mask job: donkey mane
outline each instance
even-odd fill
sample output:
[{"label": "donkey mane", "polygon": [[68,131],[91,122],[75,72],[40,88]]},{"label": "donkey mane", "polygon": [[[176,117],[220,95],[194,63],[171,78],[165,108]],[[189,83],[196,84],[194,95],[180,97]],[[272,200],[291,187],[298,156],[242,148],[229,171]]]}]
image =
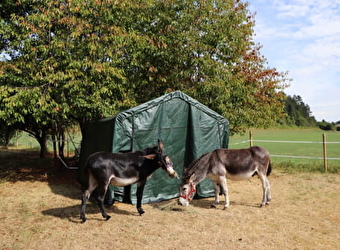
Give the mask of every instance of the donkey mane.
[{"label": "donkey mane", "polygon": [[149,147],[143,150],[139,150],[145,153],[146,154],[151,154],[155,152],[157,149],[158,151],[158,146],[152,146],[154,147]]},{"label": "donkey mane", "polygon": [[[208,166],[210,165],[207,164],[210,158],[211,157],[207,157],[213,152],[209,152],[194,160],[188,167],[184,169],[183,176],[183,180],[185,180],[187,181],[192,174],[195,173],[197,174],[197,172],[201,173],[205,173],[208,169]],[[205,169],[206,167],[206,171],[201,171],[204,170]],[[198,177],[200,176],[195,176]],[[198,171],[199,169],[200,171]],[[203,174],[202,175],[203,177]]]}]

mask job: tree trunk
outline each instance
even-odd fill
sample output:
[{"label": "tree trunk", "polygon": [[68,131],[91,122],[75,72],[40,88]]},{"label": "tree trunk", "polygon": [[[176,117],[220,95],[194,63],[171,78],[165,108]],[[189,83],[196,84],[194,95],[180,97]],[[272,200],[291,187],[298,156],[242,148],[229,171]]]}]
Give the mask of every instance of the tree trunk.
[{"label": "tree trunk", "polygon": [[46,146],[47,138],[47,132],[44,130],[41,131],[41,136],[37,138],[38,141],[40,145],[40,158],[45,158],[47,153],[47,144]]},{"label": "tree trunk", "polygon": [[55,133],[53,133],[52,138],[53,147],[54,159],[56,159],[58,155],[57,154],[57,143],[56,142],[57,138]]},{"label": "tree trunk", "polygon": [[63,130],[59,130],[61,131],[58,131],[58,140],[59,156],[63,159],[64,159],[64,155],[65,141],[65,134]]}]

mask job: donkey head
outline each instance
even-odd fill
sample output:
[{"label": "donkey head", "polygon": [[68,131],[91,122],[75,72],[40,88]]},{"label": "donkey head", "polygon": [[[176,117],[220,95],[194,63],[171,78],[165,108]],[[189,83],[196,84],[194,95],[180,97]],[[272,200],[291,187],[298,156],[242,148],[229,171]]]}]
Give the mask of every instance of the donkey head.
[{"label": "donkey head", "polygon": [[188,206],[190,201],[192,200],[196,193],[196,185],[194,184],[195,176],[196,178],[195,173],[193,173],[190,175],[188,175],[184,173],[184,177],[183,178],[182,183],[180,186],[180,190],[179,205]]},{"label": "donkey head", "polygon": [[172,161],[168,155],[164,154],[164,146],[162,142],[158,139],[158,146],[153,148],[156,150],[151,154],[145,155],[144,158],[152,160],[157,160],[160,167],[166,171],[170,177],[174,178],[177,177],[178,179],[178,175],[176,171],[174,170]]},{"label": "donkey head", "polygon": [[172,161],[168,155],[164,154],[164,146],[162,142],[158,138],[158,150],[157,155],[160,166],[167,172],[169,176],[173,178],[178,177],[178,175],[176,171],[174,170]]}]

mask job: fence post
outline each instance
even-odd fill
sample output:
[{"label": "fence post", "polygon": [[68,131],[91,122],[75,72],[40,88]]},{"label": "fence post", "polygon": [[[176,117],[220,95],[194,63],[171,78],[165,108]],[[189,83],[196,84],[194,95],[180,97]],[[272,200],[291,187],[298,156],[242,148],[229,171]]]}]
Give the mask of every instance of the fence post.
[{"label": "fence post", "polygon": [[253,136],[252,131],[249,131],[249,137],[250,147],[254,146],[253,145]]},{"label": "fence post", "polygon": [[324,167],[324,171],[327,172],[327,154],[326,139],[326,134],[322,134],[323,142],[323,151]]}]

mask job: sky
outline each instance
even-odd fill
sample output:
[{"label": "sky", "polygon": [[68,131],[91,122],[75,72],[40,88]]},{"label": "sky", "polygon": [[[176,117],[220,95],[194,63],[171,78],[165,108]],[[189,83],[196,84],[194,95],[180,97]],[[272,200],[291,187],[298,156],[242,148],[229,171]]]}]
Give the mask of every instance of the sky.
[{"label": "sky", "polygon": [[267,58],[269,68],[275,68],[280,72],[288,72],[288,78],[292,79],[290,86],[283,91],[290,96],[297,95],[301,96],[303,102],[309,106],[313,116],[319,121],[325,120],[329,122],[333,122],[340,121],[340,0],[247,0],[250,4],[248,8],[252,13],[256,13],[255,18],[255,34],[254,41],[262,45],[261,54]]}]

